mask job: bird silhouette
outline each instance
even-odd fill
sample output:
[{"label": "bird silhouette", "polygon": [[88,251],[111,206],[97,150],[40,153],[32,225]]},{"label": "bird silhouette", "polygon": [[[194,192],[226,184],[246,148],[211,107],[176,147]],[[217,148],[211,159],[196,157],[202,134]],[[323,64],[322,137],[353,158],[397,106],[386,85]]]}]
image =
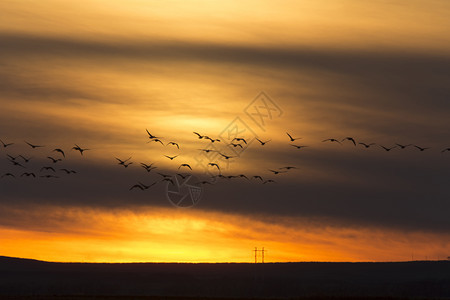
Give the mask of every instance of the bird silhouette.
[{"label": "bird silhouette", "polygon": [[288,166],[279,168],[281,170],[285,169],[288,170],[293,169],[297,169],[297,167],[291,166]]},{"label": "bird silhouette", "polygon": [[7,147],[12,145],[15,143],[6,143],[2,140],[0,138],[0,141],[3,145],[4,148],[8,148]]},{"label": "bird silhouette", "polygon": [[228,160],[228,159],[233,158],[236,156],[231,156],[225,155],[219,152],[219,154],[223,157]]},{"label": "bird silhouette", "polygon": [[197,182],[196,184],[200,184],[205,185],[203,184],[208,184],[212,185],[213,184],[209,181],[199,181],[201,182]]},{"label": "bird silhouette", "polygon": [[77,173],[77,172],[73,170],[70,170],[63,168],[59,170],[66,172],[64,173],[68,174],[73,174],[71,173],[75,174]]},{"label": "bird silhouette", "polygon": [[309,146],[303,145],[297,145],[291,144],[291,146],[296,147],[294,148],[301,149]]},{"label": "bird silhouette", "polygon": [[321,142],[327,142],[328,141],[332,142],[336,142],[340,144],[341,145],[343,144],[339,141],[333,138],[328,138],[330,139],[326,139]]},{"label": "bird silhouette", "polygon": [[447,149],[444,149],[440,152],[442,153],[448,151],[450,152],[450,148],[445,148]]},{"label": "bird silhouette", "polygon": [[252,175],[252,179],[261,179],[259,180],[263,181],[263,178],[261,176],[257,175],[253,176]]},{"label": "bird silhouette", "polygon": [[273,183],[277,182],[271,179],[264,181],[263,184],[272,183]]},{"label": "bird silhouette", "polygon": [[16,157],[9,155],[11,154],[7,154],[7,156],[11,159],[9,160],[14,161],[19,157],[21,156],[14,156]]},{"label": "bird silhouette", "polygon": [[160,181],[164,181],[171,182],[174,186],[174,183],[172,179],[170,178],[164,178]]},{"label": "bird silhouette", "polygon": [[27,158],[21,155],[18,156],[20,157],[25,161],[23,162],[28,163],[31,159],[32,158]]},{"label": "bird silhouette", "polygon": [[209,166],[213,166],[217,167],[217,168],[220,172],[220,168],[218,164],[216,163],[208,163]]},{"label": "bird silhouette", "polygon": [[192,132],[198,136],[198,139],[204,139],[202,138],[206,137],[196,132]]},{"label": "bird silhouette", "polygon": [[282,173],[286,173],[286,171],[273,170],[269,169],[269,171],[273,172],[275,176],[276,175]]},{"label": "bird silhouette", "polygon": [[402,149],[405,149],[407,147],[412,145],[413,144],[404,145],[396,143],[396,145]]},{"label": "bird silhouette", "polygon": [[431,148],[429,147],[422,147],[415,145],[413,145],[414,147],[421,151],[423,151]]},{"label": "bird silhouette", "polygon": [[354,138],[351,137],[347,137],[341,140],[341,142],[342,142],[346,140],[347,140],[351,141],[354,145],[355,147],[356,145],[356,140],[355,142]]},{"label": "bird silhouette", "polygon": [[240,142],[241,141],[245,143],[246,145],[247,143],[247,141],[243,138],[235,138],[231,141],[237,140],[236,141]]},{"label": "bird silhouette", "polygon": [[150,188],[151,187],[157,183],[155,182],[151,183],[150,185],[146,185],[140,182],[139,183],[132,186],[129,190],[132,190],[134,188],[140,188],[142,190],[146,190]]},{"label": "bird silhouette", "polygon": [[158,142],[162,144],[163,146],[164,144],[160,139],[156,138],[154,139],[152,139],[148,142],[146,143],[153,142]]},{"label": "bird silhouette", "polygon": [[30,143],[26,141],[24,142],[29,145],[32,149],[44,147],[46,146],[40,145],[35,145]]},{"label": "bird silhouette", "polygon": [[150,171],[157,168],[155,165],[155,167],[151,166],[155,163],[153,163],[149,165],[145,164],[146,163],[141,163],[141,165],[147,172],[151,172]]},{"label": "bird silhouette", "polygon": [[159,175],[165,178],[170,178],[173,176],[165,174],[157,172],[159,173],[156,174],[160,174]]},{"label": "bird silhouette", "polygon": [[240,146],[239,147],[243,148],[244,147],[240,144],[229,143],[231,144],[228,144],[236,148],[236,147]]},{"label": "bird silhouette", "polygon": [[301,137],[299,138],[293,138],[287,131],[286,133],[288,136],[291,142],[294,142],[295,140],[302,139]]},{"label": "bird silhouette", "polygon": [[63,160],[61,159],[56,159],[52,157],[48,156],[47,158],[51,160],[52,160],[53,163],[56,163]]},{"label": "bird silhouette", "polygon": [[217,152],[217,150],[209,149],[197,149],[206,153],[213,152]]},{"label": "bird silhouette", "polygon": [[36,178],[36,175],[34,173],[30,172],[31,173],[26,172],[24,173],[23,173],[19,176],[21,177],[25,176],[28,177],[32,176],[32,177]]},{"label": "bird silhouette", "polygon": [[262,146],[263,146],[267,143],[271,141],[272,140],[263,141],[257,138],[256,139],[261,145]]},{"label": "bird silhouette", "polygon": [[170,142],[166,144],[169,145],[174,145],[179,149],[180,149],[179,144],[175,142]]},{"label": "bird silhouette", "polygon": [[124,160],[118,159],[120,158],[115,158],[118,162],[119,165],[124,165],[127,161],[131,159],[132,157],[127,158],[129,159]]},{"label": "bird silhouette", "polygon": [[386,151],[388,152],[393,149],[397,147],[397,146],[390,147],[390,148],[380,145],[380,147],[381,147]]},{"label": "bird silhouette", "polygon": [[179,156],[177,155],[173,156],[163,155],[166,157],[171,160],[175,159],[175,158]]},{"label": "bird silhouette", "polygon": [[65,154],[63,150],[58,148],[55,149],[51,152],[58,152],[62,154],[65,159]]},{"label": "bird silhouette", "polygon": [[208,139],[213,143],[217,141],[218,142],[220,142],[220,139],[213,139],[207,136],[203,137],[206,139]]},{"label": "bird silhouette", "polygon": [[41,168],[40,171],[41,172],[44,170],[50,170],[54,172],[56,172],[54,168],[52,167],[45,167],[45,166]]},{"label": "bird silhouette", "polygon": [[18,166],[24,168],[26,167],[24,166],[18,162],[14,160],[9,160],[14,166]]},{"label": "bird silhouette", "polygon": [[83,148],[82,148],[76,144],[74,145],[76,146],[71,149],[74,150],[79,151],[82,156],[83,154],[83,152],[91,149]]},{"label": "bird silhouette", "polygon": [[7,173],[3,174],[1,178],[7,177],[11,177],[16,178],[14,174],[10,173]]},{"label": "bird silhouette", "polygon": [[59,176],[51,175],[42,175],[39,177],[46,178],[59,178]]},{"label": "bird silhouette", "polygon": [[124,166],[124,168],[128,168],[132,163],[133,165],[133,162],[128,162],[130,163],[119,164],[122,165]]},{"label": "bird silhouette", "polygon": [[187,167],[192,170],[191,166],[188,164],[182,163],[184,164],[182,164],[177,168],[180,169],[182,167]]},{"label": "bird silhouette", "polygon": [[361,142],[357,143],[365,147],[366,148],[368,148],[373,145],[377,145],[374,143],[367,144],[362,142]]},{"label": "bird silhouette", "polygon": [[148,132],[149,138],[150,139],[156,139],[161,138],[153,135],[146,129],[147,134]]},{"label": "bird silhouette", "polygon": [[184,175],[179,173],[176,174],[181,177],[183,180],[187,178],[187,177],[191,175],[188,174]]},{"label": "bird silhouette", "polygon": [[240,178],[244,178],[248,180],[250,179],[246,176],[247,175],[241,174],[237,176]]}]

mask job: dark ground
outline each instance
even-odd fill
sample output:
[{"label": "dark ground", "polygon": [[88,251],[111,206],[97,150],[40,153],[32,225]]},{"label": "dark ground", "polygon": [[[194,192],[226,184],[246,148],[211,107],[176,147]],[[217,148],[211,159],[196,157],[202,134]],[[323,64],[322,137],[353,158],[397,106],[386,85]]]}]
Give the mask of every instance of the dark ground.
[{"label": "dark ground", "polygon": [[84,263],[53,263],[5,257],[0,257],[0,299],[55,299],[64,300],[81,299],[85,300],[98,299],[120,300],[129,299],[155,300],[164,299],[170,300],[243,299],[272,298],[320,300],[318,299],[370,299],[374,300],[389,299],[450,299],[450,261],[428,261],[385,263],[269,263],[262,264],[236,263],[202,264],[160,263],[106,264]]}]

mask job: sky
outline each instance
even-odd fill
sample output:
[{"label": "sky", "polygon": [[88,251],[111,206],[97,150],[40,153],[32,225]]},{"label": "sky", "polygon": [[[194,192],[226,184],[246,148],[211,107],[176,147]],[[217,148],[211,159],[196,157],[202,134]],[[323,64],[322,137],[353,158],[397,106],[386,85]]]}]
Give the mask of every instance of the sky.
[{"label": "sky", "polygon": [[[450,187],[450,120],[450,19],[449,1],[326,1],[163,1],[7,1],[0,1],[0,207],[0,255],[56,261],[123,262],[254,262],[254,248],[265,248],[265,262],[314,261],[395,261],[445,259],[450,255]],[[158,167],[147,173],[140,163]],[[125,168],[117,159],[133,163]],[[194,132],[219,140],[199,138]],[[150,139],[147,131],[161,140]],[[132,187],[141,183],[150,188]],[[86,149],[82,155],[74,147]],[[246,177],[222,178],[216,175]],[[26,142],[43,147],[31,148]],[[218,163],[220,170],[207,163]],[[62,160],[53,163],[49,157]],[[323,141],[332,138],[340,142]]]}]

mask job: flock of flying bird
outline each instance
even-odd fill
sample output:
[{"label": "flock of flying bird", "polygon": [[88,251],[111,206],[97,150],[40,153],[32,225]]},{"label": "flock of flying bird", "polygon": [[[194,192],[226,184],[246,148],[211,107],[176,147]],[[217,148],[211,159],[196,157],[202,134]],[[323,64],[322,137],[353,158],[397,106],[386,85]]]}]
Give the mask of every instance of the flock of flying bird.
[{"label": "flock of flying bird", "polygon": [[[30,163],[31,160],[39,160],[34,156],[27,157],[23,154],[12,154],[12,151],[17,144],[12,142],[6,142],[0,139],[0,147],[7,151],[6,156],[7,161],[9,161],[15,170],[10,172],[3,173],[0,178],[19,178],[24,177],[41,178],[45,178],[49,179],[54,178],[60,178],[61,174],[69,175],[78,173],[74,170],[68,169],[61,166],[62,162],[66,159],[66,152],[60,148],[55,148],[49,151],[43,159],[48,159],[48,164],[43,166],[39,166],[36,170],[32,170]],[[33,144],[24,140],[24,143],[30,147],[31,151],[35,154],[40,154],[37,149],[46,148],[46,146]],[[78,151],[82,156],[84,151],[91,150],[86,148],[82,148],[76,144],[71,150]]]},{"label": "flock of flying bird", "polygon": [[[255,180],[265,184],[277,182],[272,179],[265,179],[259,175],[248,176],[244,174],[232,175],[224,175],[220,166],[220,161],[226,161],[230,159],[238,157],[237,155],[233,156],[228,154],[224,154],[222,150],[216,150],[218,147],[205,147],[197,150],[207,153],[216,152],[217,154],[215,161],[209,161],[207,164],[208,167],[217,171],[217,174],[210,175],[210,180],[205,180],[197,182],[196,184],[214,184],[217,179],[226,179],[243,178],[250,181]],[[226,143],[225,141],[195,132],[193,132],[197,139],[207,141],[212,145],[216,143],[222,143],[224,149],[227,147],[239,148],[244,149],[248,142],[244,137],[236,137]],[[181,179],[185,179],[189,174],[179,172],[172,175],[155,171],[153,172],[162,177],[160,179],[150,184],[144,184],[140,182],[131,186],[129,190],[137,189],[146,190],[158,183],[166,181],[174,185],[178,175]],[[355,147],[358,145],[367,149],[378,144],[372,143],[357,142],[353,137],[346,137],[342,139],[328,138],[321,142],[335,143],[341,145],[346,142],[351,142]],[[173,146],[180,150],[180,146],[177,142],[171,141],[164,143],[161,137],[152,134],[146,129],[149,141],[146,143],[159,143],[164,146]],[[388,147],[379,144],[378,146],[388,152],[396,148],[404,149],[408,147],[413,147],[420,151],[424,151],[430,149],[429,147],[423,147],[413,144],[407,144],[405,145],[396,143],[394,146]],[[272,175],[276,175],[287,172],[293,169],[298,169],[294,166],[286,166],[276,169],[268,169],[267,171],[272,173]],[[299,145],[295,142],[301,138],[295,138],[286,131],[286,134],[291,146],[300,149],[307,147],[307,145]],[[117,163],[127,169],[132,164],[131,157],[125,159],[121,159],[116,157]],[[149,173],[157,168],[154,163],[140,163],[140,167]],[[177,170],[193,170],[191,166],[187,163],[179,163]],[[262,140],[255,137],[260,146],[264,146],[272,140]],[[171,155],[162,155],[173,162],[180,155],[169,156]],[[450,152],[450,148],[445,148],[440,152]]]},{"label": "flock of flying bird", "polygon": [[[66,152],[60,148],[55,148],[49,151],[45,159],[48,159],[49,165],[40,166],[34,173],[29,167],[29,161],[34,157],[27,157],[21,154],[15,155],[8,151],[13,149],[16,144],[11,142],[6,142],[0,139],[0,147],[7,151],[6,158],[18,172],[11,171],[3,174],[0,178],[4,178],[8,177],[13,178],[21,177],[46,178],[59,178],[61,174],[70,175],[78,172],[60,166],[66,157]],[[198,150],[206,154],[213,152],[217,154],[215,159],[206,163],[210,174],[210,180],[205,180],[197,182],[197,184],[214,184],[217,179],[227,179],[242,178],[251,181],[258,181],[263,184],[275,183],[274,179],[266,179],[259,175],[248,176],[244,174],[230,175],[226,175],[222,174],[221,163],[239,156],[226,154],[216,148],[206,147]],[[159,182],[166,182],[174,184],[178,177],[184,180],[192,174],[188,173],[183,173],[180,171],[193,171],[192,166],[187,163],[179,163],[177,168],[178,172],[172,175],[154,171],[157,175],[161,176],[160,179],[150,184],[146,184],[139,182],[133,185],[128,189],[132,190],[135,189],[146,190],[153,186]],[[404,149],[411,146],[421,152],[430,149],[430,147],[424,147],[413,144],[396,144],[389,147],[373,143],[357,142],[353,137],[346,137],[342,139],[330,138],[321,141],[325,143],[335,143],[341,145],[344,143],[352,143],[355,147],[360,145],[366,149],[377,145],[387,153],[395,148]],[[197,139],[206,141],[210,144],[221,143],[224,149],[228,147],[244,149],[248,142],[244,137],[236,137],[227,142],[201,134],[197,132],[192,132]],[[166,146],[171,146],[180,149],[180,145],[176,142],[170,141],[165,144],[161,137],[153,135],[146,129],[148,136],[148,143],[159,143]],[[310,146],[306,145],[299,145],[295,142],[302,138],[295,138],[287,132],[285,132],[290,143],[289,145],[298,149],[302,149]],[[285,173],[293,169],[298,169],[294,166],[286,166],[276,169],[266,170],[274,175]],[[130,157],[126,159],[116,158],[118,165],[128,168],[133,163]],[[157,168],[154,163],[140,163],[140,166],[148,173]],[[45,145],[37,145],[24,141],[30,148],[32,152],[40,148],[45,148]],[[76,145],[70,149],[79,152],[82,156],[84,151],[91,150]],[[254,137],[260,146],[264,146],[272,140],[264,140]],[[162,155],[171,161],[177,159],[180,155]],[[441,150],[442,153],[450,151],[450,147]],[[218,173],[211,173],[214,169]]]}]

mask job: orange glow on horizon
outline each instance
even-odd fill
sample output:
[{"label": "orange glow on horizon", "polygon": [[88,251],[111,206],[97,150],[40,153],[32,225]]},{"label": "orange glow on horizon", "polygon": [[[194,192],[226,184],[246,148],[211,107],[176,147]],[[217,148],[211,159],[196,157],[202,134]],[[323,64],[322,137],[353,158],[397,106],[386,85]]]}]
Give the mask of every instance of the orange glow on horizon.
[{"label": "orange glow on horizon", "polygon": [[322,261],[399,261],[411,260],[413,254],[416,259],[432,259],[445,258],[445,251],[449,246],[442,235],[416,232],[384,231],[371,228],[352,228],[335,226],[284,218],[279,219],[277,223],[267,223],[262,218],[187,210],[155,209],[139,213],[127,212],[114,212],[77,209],[63,209],[49,207],[42,213],[29,213],[30,217],[52,220],[52,216],[58,216],[55,220],[41,223],[42,228],[35,230],[0,228],[0,255],[63,262],[253,262],[253,247],[264,247],[268,251],[265,256],[265,262]]}]

